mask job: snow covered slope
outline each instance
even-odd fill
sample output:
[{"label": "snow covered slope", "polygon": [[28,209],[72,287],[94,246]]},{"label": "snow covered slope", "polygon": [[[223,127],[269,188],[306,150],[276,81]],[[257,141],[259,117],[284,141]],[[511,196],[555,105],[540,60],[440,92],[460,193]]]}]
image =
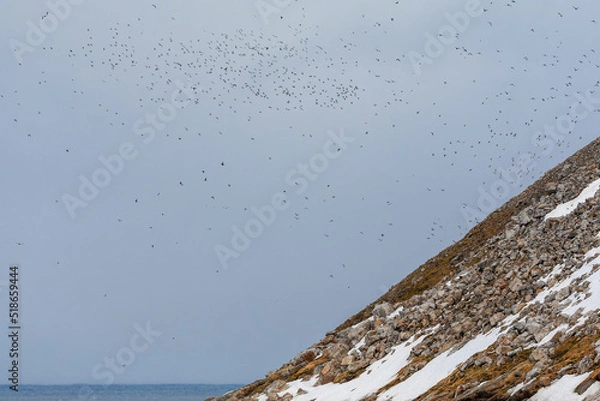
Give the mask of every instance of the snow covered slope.
[{"label": "snow covered slope", "polygon": [[225,396],[218,400],[376,401],[445,400],[600,400],[600,198],[598,192],[600,140],[596,140],[552,170],[521,194],[511,200],[476,227],[462,240],[429,261],[379,299],[278,370],[269,373],[266,378]]}]

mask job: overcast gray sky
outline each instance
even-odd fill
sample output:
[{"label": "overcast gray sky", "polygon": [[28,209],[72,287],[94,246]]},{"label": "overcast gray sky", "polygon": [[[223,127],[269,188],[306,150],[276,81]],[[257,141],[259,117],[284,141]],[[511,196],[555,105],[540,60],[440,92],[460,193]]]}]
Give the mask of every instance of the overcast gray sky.
[{"label": "overcast gray sky", "polygon": [[[535,178],[596,137],[599,101],[576,105],[589,90],[597,89],[600,60],[596,51],[600,3],[577,1],[401,1],[287,2],[127,1],[104,0],[51,9],[45,1],[11,2],[0,16],[0,126],[1,178],[0,283],[7,279],[11,263],[21,266],[22,380],[26,383],[105,383],[111,374],[105,358],[135,356],[112,374],[116,383],[246,383],[281,365],[377,297],[419,265],[462,236],[481,217],[532,182]],[[147,347],[132,347],[132,338],[147,324],[158,333]],[[2,333],[7,331],[8,296],[0,287]],[[0,335],[0,365],[8,366],[8,337]],[[88,199],[82,199],[79,188],[85,180],[102,183],[101,189],[86,188]],[[99,158],[113,161],[111,173]],[[264,212],[261,223],[252,207]]]}]

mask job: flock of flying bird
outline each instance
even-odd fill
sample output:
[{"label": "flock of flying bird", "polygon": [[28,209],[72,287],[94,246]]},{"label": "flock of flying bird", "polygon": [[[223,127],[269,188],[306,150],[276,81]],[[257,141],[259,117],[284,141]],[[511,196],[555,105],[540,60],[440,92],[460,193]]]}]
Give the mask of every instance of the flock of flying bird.
[{"label": "flock of flying bird", "polygon": [[[450,123],[450,117],[438,111],[438,100],[432,99],[427,109],[415,109],[413,98],[418,95],[420,79],[416,77],[414,86],[399,85],[397,74],[407,72],[406,55],[382,50],[376,41],[365,47],[370,34],[393,37],[402,31],[394,17],[374,22],[363,14],[357,17],[362,28],[352,30],[350,34],[339,38],[328,38],[321,35],[319,26],[311,26],[309,21],[287,25],[288,34],[284,40],[266,30],[235,29],[219,33],[204,30],[202,37],[183,38],[169,31],[152,46],[139,41],[146,27],[144,17],[136,17],[108,26],[109,41],[97,40],[93,29],[87,29],[85,43],[68,48],[61,44],[44,45],[43,50],[67,58],[73,68],[94,70],[104,83],[117,84],[126,77],[133,78],[139,88],[139,108],[144,109],[168,101],[175,79],[184,79],[197,91],[198,99],[209,100],[212,105],[204,117],[214,122],[199,121],[197,126],[186,126],[182,132],[165,134],[181,140],[204,135],[239,135],[250,141],[261,141],[258,132],[231,133],[220,130],[219,122],[227,118],[249,123],[264,113],[305,115],[308,120],[314,112],[354,112],[360,107],[366,128],[372,122],[388,119],[390,132],[402,132],[402,119],[410,109],[413,119],[428,120],[422,126],[435,127],[422,133],[437,140],[438,148],[430,152],[431,162],[450,168],[456,168],[459,160],[479,158],[481,147],[498,148],[487,161],[487,167],[492,170],[506,161],[507,138],[517,138],[516,124],[511,113],[503,113],[502,106],[524,101],[517,89],[519,85],[517,76],[502,89],[481,99],[481,110],[489,115],[487,131],[476,135],[453,135],[448,131],[460,128],[466,131],[472,129],[466,121],[459,127]],[[549,44],[536,57],[525,55],[523,63],[505,67],[525,76],[531,72],[557,68],[561,63],[572,65],[572,73],[564,77],[562,82],[547,82],[547,94],[530,97],[522,107],[531,110],[530,118],[522,123],[527,136],[539,122],[534,118],[539,104],[558,101],[573,95],[573,77],[582,71],[600,70],[598,54],[591,48],[575,60],[562,60],[558,54],[571,43],[555,39],[561,35],[558,27],[554,37],[540,42]],[[485,58],[501,63],[505,55],[501,49],[485,49],[485,43],[478,47],[459,41],[451,45],[453,53],[463,59],[478,62]],[[132,119],[115,107],[100,102],[97,107],[105,114],[107,123],[115,130],[129,128]],[[72,105],[73,110],[82,96],[95,96],[77,87],[84,82],[73,76]],[[432,223],[429,239],[433,239],[443,227],[438,218]],[[572,13],[580,12],[577,5],[558,13],[560,19],[568,19]],[[492,7],[516,7],[518,2],[514,0],[501,4],[488,3],[486,13]],[[45,85],[51,77],[43,70],[37,84]],[[6,102],[19,94],[0,93],[0,102]],[[582,28],[597,32],[595,19],[590,18],[588,26]],[[493,36],[494,21],[487,19],[486,27]],[[470,88],[482,84],[474,79],[464,84]],[[398,110],[404,110],[399,119],[389,118]],[[379,232],[374,235],[383,243],[386,233]],[[223,160],[216,168],[227,168],[229,161]],[[172,183],[184,187],[185,183],[176,177]],[[294,219],[300,220],[300,210],[295,210]],[[161,12],[161,6],[153,5],[154,12]],[[386,198],[382,205],[389,206],[393,203]],[[20,121],[14,117],[11,122],[17,127]],[[447,188],[439,187],[432,190],[444,192]],[[530,35],[536,35],[536,28],[530,28]],[[294,131],[291,125],[288,134],[293,135]],[[284,17],[278,24],[287,24]],[[390,220],[385,226],[394,227]],[[363,134],[370,135],[368,127]],[[400,14],[403,8],[397,3]],[[372,101],[374,91],[377,101]],[[171,20],[177,23],[175,15]]]}]

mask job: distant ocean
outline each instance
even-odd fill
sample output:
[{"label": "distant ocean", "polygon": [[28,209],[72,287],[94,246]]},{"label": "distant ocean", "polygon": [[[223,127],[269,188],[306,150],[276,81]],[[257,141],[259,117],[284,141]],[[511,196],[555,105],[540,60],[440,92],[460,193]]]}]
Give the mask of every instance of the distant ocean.
[{"label": "distant ocean", "polygon": [[114,385],[109,386],[97,385],[53,385],[49,386],[33,385],[20,385],[18,393],[10,390],[7,385],[0,386],[0,401],[6,401],[202,401],[209,396],[220,396],[232,390],[242,387],[244,385],[178,385],[174,384],[168,385]]}]

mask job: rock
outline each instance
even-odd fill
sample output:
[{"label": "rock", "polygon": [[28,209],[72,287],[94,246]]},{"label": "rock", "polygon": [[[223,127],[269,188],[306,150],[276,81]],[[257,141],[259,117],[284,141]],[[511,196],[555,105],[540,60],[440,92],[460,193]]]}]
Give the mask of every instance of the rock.
[{"label": "rock", "polygon": [[570,374],[574,369],[575,368],[573,364],[568,364],[560,370],[558,371],[557,376],[560,377],[561,377],[566,374]]},{"label": "rock", "polygon": [[348,370],[350,373],[354,373],[369,366],[370,364],[367,360],[363,359],[361,360],[352,362],[352,363],[348,365]]},{"label": "rock", "polygon": [[529,357],[529,360],[533,362],[538,362],[544,358],[547,357],[548,353],[547,349],[541,348],[534,348]]},{"label": "rock", "polygon": [[512,307],[511,310],[512,314],[516,314],[520,313],[522,309],[526,306],[526,303],[522,302],[520,302]]},{"label": "rock", "polygon": [[505,354],[507,355],[507,356],[512,358],[514,356],[520,353],[523,349],[522,347],[518,347],[518,348],[513,349]]},{"label": "rock", "polygon": [[581,359],[577,365],[577,374],[582,374],[588,372],[594,364],[593,358],[591,358],[588,354]]},{"label": "rock", "polygon": [[545,189],[549,194],[551,194],[556,193],[558,184],[555,182],[550,182],[546,184]]},{"label": "rock", "polygon": [[521,322],[516,322],[513,327],[518,333],[523,333],[521,332],[525,331],[525,325]]},{"label": "rock", "polygon": [[551,331],[552,331],[553,327],[551,324],[542,328],[533,334],[534,338],[537,343],[541,342]]},{"label": "rock", "polygon": [[493,360],[488,356],[482,356],[474,360],[475,367],[476,366],[481,367],[479,366],[489,365],[493,363]]},{"label": "rock", "polygon": [[600,378],[600,370],[595,370],[597,371],[592,372],[586,379],[575,388],[574,392],[579,395],[581,395],[587,391],[594,383],[597,383]]},{"label": "rock", "polygon": [[515,236],[517,233],[518,232],[516,228],[510,228],[505,230],[505,238],[506,240],[510,240],[515,237]]},{"label": "rock", "polygon": [[401,332],[400,333],[399,338],[401,341],[405,341],[411,338],[413,334],[413,333],[407,331],[403,331]]},{"label": "rock", "polygon": [[372,314],[377,317],[384,318],[388,316],[393,310],[393,308],[389,303],[385,302],[375,306],[373,309]]},{"label": "rock", "polygon": [[269,393],[267,397],[267,401],[281,401],[281,397],[276,393]]},{"label": "rock", "polygon": [[541,386],[546,387],[548,387],[552,382],[551,378],[548,376],[543,376],[538,378],[538,382]]},{"label": "rock", "polygon": [[329,374],[321,375],[317,381],[318,386],[319,385],[324,385],[333,382],[336,376],[333,371],[328,373]]},{"label": "rock", "polygon": [[551,293],[547,295],[544,299],[544,303],[546,303],[548,304],[552,302],[556,299],[556,294],[555,292],[551,292]]},{"label": "rock", "polygon": [[348,344],[341,342],[337,342],[332,345],[327,349],[330,359],[335,360],[340,360],[345,357],[348,353],[350,349],[349,344]]},{"label": "rock", "polygon": [[490,318],[490,324],[493,326],[495,326],[505,318],[505,317],[504,313],[500,312],[496,313]]},{"label": "rock", "polygon": [[531,321],[525,324],[525,329],[529,334],[534,335],[537,333],[539,333],[543,327],[542,324],[539,323],[535,321]]},{"label": "rock", "polygon": [[460,370],[463,372],[470,367],[474,365],[474,358],[472,357],[470,357],[461,365]]},{"label": "rock", "polygon": [[283,379],[286,379],[291,373],[292,370],[289,366],[288,368],[282,369],[280,373],[280,377]]},{"label": "rock", "polygon": [[559,302],[562,301],[568,297],[571,293],[570,286],[569,288],[568,286],[563,288],[556,293],[556,298]]},{"label": "rock", "polygon": [[524,226],[528,224],[533,220],[530,216],[532,214],[533,210],[530,206],[522,211],[517,215],[517,220],[521,226]]},{"label": "rock", "polygon": [[509,288],[511,292],[516,293],[520,291],[523,287],[523,283],[522,282],[519,278],[516,278],[510,283]]},{"label": "rock", "polygon": [[526,375],[526,381],[532,380],[534,378],[540,375],[540,367],[536,364]]},{"label": "rock", "polygon": [[342,359],[341,364],[341,366],[346,366],[352,363],[354,359],[355,358],[351,355]]},{"label": "rock", "polygon": [[455,399],[466,391],[475,387],[479,385],[479,381],[473,381],[475,382],[465,383],[458,385],[454,394],[454,399]]}]

